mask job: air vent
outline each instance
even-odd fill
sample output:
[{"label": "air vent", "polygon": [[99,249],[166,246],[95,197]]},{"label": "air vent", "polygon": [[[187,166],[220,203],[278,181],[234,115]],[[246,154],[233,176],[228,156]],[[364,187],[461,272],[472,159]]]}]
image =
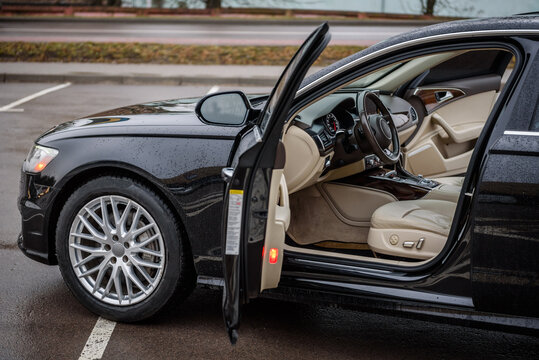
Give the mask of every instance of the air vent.
[{"label": "air vent", "polygon": [[412,107],[411,107],[409,111],[409,116],[410,120],[415,121],[417,121],[418,117],[416,110]]}]

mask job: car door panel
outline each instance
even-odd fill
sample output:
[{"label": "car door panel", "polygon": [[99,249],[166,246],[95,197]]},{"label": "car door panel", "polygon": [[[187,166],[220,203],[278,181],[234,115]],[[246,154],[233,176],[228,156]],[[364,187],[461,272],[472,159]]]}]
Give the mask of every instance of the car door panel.
[{"label": "car door panel", "polygon": [[476,141],[483,128],[497,97],[496,89],[461,97],[456,100],[448,101],[440,107],[434,110],[424,118],[418,131],[413,138],[403,149],[406,169],[414,173],[429,176],[448,176],[466,172]]},{"label": "car door panel", "polygon": [[277,287],[280,279],[282,265],[284,241],[285,234],[290,224],[290,210],[287,186],[282,168],[273,170],[269,194],[268,218],[266,226],[266,230],[264,243],[260,291]]},{"label": "car door panel", "polygon": [[295,95],[307,71],[330,41],[329,25],[325,22],[313,32],[299,49],[281,75],[258,118],[250,130],[240,133],[230,156],[230,167],[223,169],[223,176],[228,183],[225,194],[225,204],[229,205],[223,212],[222,230],[223,272],[224,282],[222,307],[225,324],[231,343],[237,342],[241,305],[258,296],[262,289],[276,287],[279,281],[285,232],[290,222],[290,212],[288,202],[288,192],[283,174],[284,165],[286,160],[285,149],[281,141],[282,130]]}]

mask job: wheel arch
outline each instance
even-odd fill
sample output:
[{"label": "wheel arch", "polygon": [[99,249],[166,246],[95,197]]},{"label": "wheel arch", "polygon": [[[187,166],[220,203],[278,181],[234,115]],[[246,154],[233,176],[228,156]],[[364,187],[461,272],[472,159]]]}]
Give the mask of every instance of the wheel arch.
[{"label": "wheel arch", "polygon": [[182,236],[185,241],[185,250],[192,263],[188,265],[195,271],[193,262],[192,244],[182,218],[182,211],[181,207],[172,197],[152,176],[141,169],[134,168],[128,164],[110,163],[102,163],[80,167],[72,172],[61,181],[57,185],[60,191],[56,196],[53,201],[49,215],[49,226],[47,230],[48,245],[50,257],[57,263],[56,246],[55,242],[57,225],[61,211],[65,203],[77,188],[90,181],[97,178],[107,176],[116,176],[129,178],[139,182],[155,192],[171,210],[179,227]]}]

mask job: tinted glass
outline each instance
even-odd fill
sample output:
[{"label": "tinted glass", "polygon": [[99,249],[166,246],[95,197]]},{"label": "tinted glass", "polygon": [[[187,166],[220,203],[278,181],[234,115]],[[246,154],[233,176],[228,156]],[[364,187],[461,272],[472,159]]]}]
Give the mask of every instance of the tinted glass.
[{"label": "tinted glass", "polygon": [[204,119],[209,122],[230,125],[237,125],[242,124],[245,118],[247,110],[247,107],[241,95],[234,93],[228,94],[218,94],[205,100],[200,109],[200,112]]},{"label": "tinted glass", "polygon": [[470,77],[493,74],[502,75],[512,57],[511,53],[501,50],[483,50],[479,51],[470,51],[446,61],[441,64],[430,69],[429,73],[424,79],[421,85],[427,85],[435,83]]}]

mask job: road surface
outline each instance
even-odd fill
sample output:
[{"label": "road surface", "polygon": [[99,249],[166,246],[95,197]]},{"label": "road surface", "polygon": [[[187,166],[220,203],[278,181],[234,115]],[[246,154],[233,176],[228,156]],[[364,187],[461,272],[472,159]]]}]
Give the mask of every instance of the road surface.
[{"label": "road surface", "polygon": [[[106,333],[93,342],[93,346],[101,346],[103,359],[189,359],[419,359],[534,359],[539,352],[539,339],[535,337],[445,325],[371,314],[331,307],[295,304],[260,299],[248,305],[243,314],[239,340],[235,347],[231,346],[225,333],[221,310],[221,293],[215,290],[197,289],[185,302],[160,315],[138,324],[113,324]],[[158,99],[203,95],[216,88],[211,86],[70,85],[21,103],[21,99],[54,87],[60,84],[28,83],[0,83],[0,107],[18,109],[14,112],[0,112],[0,173],[0,359],[89,359],[87,346],[95,336],[98,317],[81,306],[70,293],[63,282],[58,267],[40,264],[25,257],[15,246],[16,237],[20,230],[20,220],[16,206],[20,165],[36,137],[55,124],[114,107]],[[243,88],[248,92],[264,92],[268,88]]]},{"label": "road surface", "polygon": [[[311,24],[300,24],[286,25],[262,23],[257,25],[225,22],[221,23],[179,23],[163,22],[113,21],[109,20],[97,21],[4,21],[0,20],[0,41],[53,42],[83,42],[87,41],[102,42],[136,42],[182,44],[213,45],[300,45],[316,26]],[[368,46],[398,34],[412,30],[417,26],[382,26],[378,25],[368,26],[336,25],[331,27],[332,45],[355,45]]]}]

